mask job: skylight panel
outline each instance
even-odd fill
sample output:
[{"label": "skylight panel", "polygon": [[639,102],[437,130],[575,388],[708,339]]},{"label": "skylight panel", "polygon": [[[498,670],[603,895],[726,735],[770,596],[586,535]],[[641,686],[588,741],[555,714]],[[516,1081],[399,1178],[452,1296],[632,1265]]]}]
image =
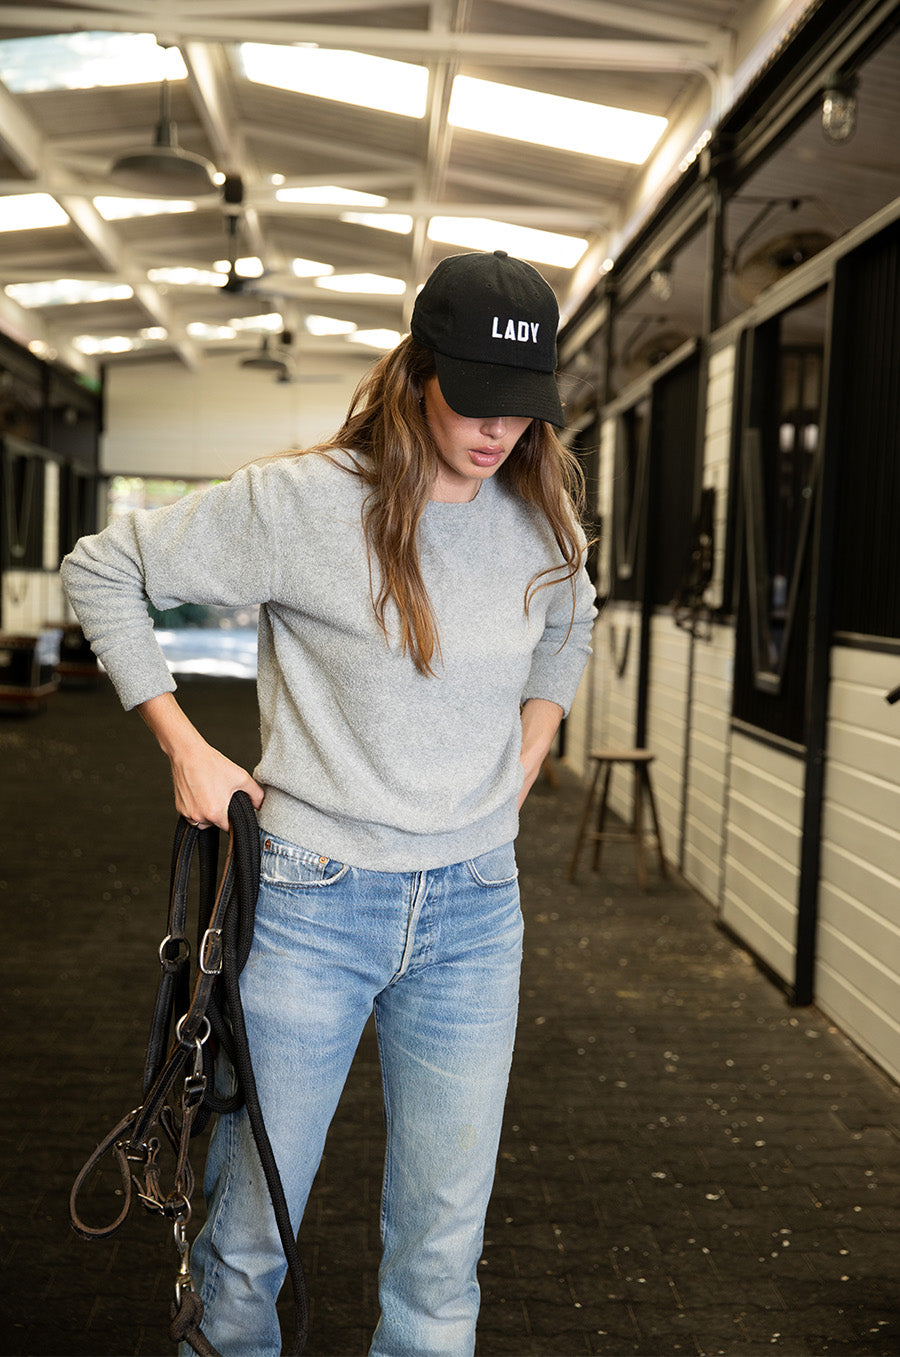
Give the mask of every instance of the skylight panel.
[{"label": "skylight panel", "polygon": [[223,287],[228,279],[224,273],[211,270],[198,269],[190,266],[163,266],[147,270],[148,280],[153,283],[174,286],[210,286]]},{"label": "skylight panel", "polygon": [[245,76],[252,81],[295,92],[381,111],[419,118],[424,116],[427,104],[428,72],[426,67],[355,52],[302,46],[285,46],[251,43],[243,43],[238,49]]},{"label": "skylight panel", "polygon": [[369,330],[359,330],[348,336],[348,342],[355,343],[368,347],[380,350],[388,351],[396,347],[403,337],[399,332],[389,329],[373,329]]},{"label": "skylight panel", "polygon": [[334,266],[321,262],[298,257],[291,260],[291,271],[297,278],[311,278],[328,275],[334,272]]},{"label": "skylight panel", "polygon": [[[237,275],[243,278],[260,277],[264,271],[262,260],[257,256],[238,257],[234,262],[234,268]],[[215,270],[226,275],[230,272],[231,263],[228,259],[215,260],[213,266]]]},{"label": "skylight panel", "polygon": [[100,283],[88,280],[64,279],[7,285],[4,290],[14,300],[27,309],[47,306],[80,304],[116,300],[127,300],[133,296],[133,289],[127,284]]},{"label": "skylight panel", "polygon": [[81,335],[73,338],[72,344],[75,349],[87,356],[97,356],[105,354],[125,353],[140,347],[140,342],[125,336],[98,337],[89,335]]},{"label": "skylight panel", "polygon": [[43,193],[24,193],[0,198],[0,231],[14,231],[67,225],[70,219],[68,215],[51,195]]},{"label": "skylight panel", "polygon": [[643,164],[667,126],[666,118],[457,75],[454,81],[448,116],[450,126],[631,164]]},{"label": "skylight panel", "polygon": [[356,331],[357,327],[355,323],[323,315],[307,315],[304,319],[304,326],[309,334],[319,337],[350,335]]},{"label": "skylight panel", "polygon": [[237,332],[233,327],[224,325],[215,325],[204,322],[189,322],[186,327],[186,332],[189,337],[203,341],[230,340],[236,338]]},{"label": "skylight panel", "polygon": [[402,295],[405,291],[405,284],[402,279],[368,273],[360,274],[336,274],[332,276],[315,279],[315,286],[335,291],[359,294],[384,295]]},{"label": "skylight panel", "polygon": [[387,206],[388,199],[383,196],[334,185],[318,185],[314,186],[278,188],[275,193],[276,200],[284,202],[330,205],[365,206]]},{"label": "skylight panel", "polygon": [[85,32],[13,39],[0,42],[0,79],[15,93],[119,86],[129,84],[156,83],[164,78],[181,79],[186,77],[186,69],[178,48],[160,48],[154,35],[91,31]]},{"label": "skylight panel", "polygon": [[269,312],[246,317],[230,318],[228,323],[236,332],[246,332],[275,334],[283,330],[284,326],[282,315],[278,312]]},{"label": "skylight panel", "polygon": [[478,250],[504,249],[510,254],[533,262],[568,268],[573,267],[581,257],[587,245],[586,239],[486,219],[458,217],[433,217],[429,222],[428,235],[431,240]]},{"label": "skylight panel", "polygon": [[141,217],[184,213],[196,211],[196,203],[188,200],[182,200],[99,195],[93,198],[93,204],[100,215],[107,221],[122,220]]},{"label": "skylight panel", "polygon": [[413,227],[413,217],[407,214],[345,212],[340,215],[340,220],[346,223],[366,226],[375,229],[388,231],[400,234],[410,234]]}]

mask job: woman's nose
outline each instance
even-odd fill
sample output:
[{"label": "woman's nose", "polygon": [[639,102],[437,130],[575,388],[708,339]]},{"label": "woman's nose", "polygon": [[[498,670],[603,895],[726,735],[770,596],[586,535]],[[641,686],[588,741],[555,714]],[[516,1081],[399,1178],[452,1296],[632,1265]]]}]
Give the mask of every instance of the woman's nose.
[{"label": "woman's nose", "polygon": [[505,435],[507,421],[505,417],[499,416],[485,418],[482,422],[481,427],[483,432],[488,436],[499,439]]}]

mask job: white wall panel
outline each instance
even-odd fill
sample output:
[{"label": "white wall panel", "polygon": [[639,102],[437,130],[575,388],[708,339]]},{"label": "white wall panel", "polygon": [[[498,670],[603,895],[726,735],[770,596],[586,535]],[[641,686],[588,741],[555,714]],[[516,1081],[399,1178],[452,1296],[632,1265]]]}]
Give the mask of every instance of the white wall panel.
[{"label": "white wall panel", "polygon": [[[301,382],[285,384],[276,382],[272,373],[240,368],[233,356],[207,360],[197,371],[189,371],[182,364],[146,365],[138,362],[111,366],[105,385],[106,425],[101,444],[101,470],[106,473],[206,478],[230,475],[236,468],[258,457],[308,445],[331,435],[341,423],[358,380],[376,357],[361,360],[337,358],[332,363],[320,358],[300,364]],[[317,373],[338,380],[315,381]]]},{"label": "white wall panel", "polygon": [[900,1076],[900,859],[900,707],[887,705],[883,695],[899,681],[900,659],[893,655],[840,647],[833,650],[829,713],[815,981],[816,1002],[866,1052],[896,1078]]},{"label": "white wall panel", "polygon": [[650,665],[646,743],[655,756],[650,772],[659,816],[665,857],[672,862],[680,861],[685,747],[687,728],[690,649],[690,634],[675,625],[669,611],[654,616],[651,624]]},{"label": "white wall panel", "polygon": [[687,880],[709,900],[718,904],[721,894],[724,853],[725,813],[730,742],[730,720],[734,633],[730,627],[714,627],[710,639],[696,640],[693,651],[693,677],[689,717],[690,731],[688,753],[683,861],[683,872]]},{"label": "white wall panel", "polygon": [[900,1081],[900,1062],[897,1054],[900,1049],[900,1024],[890,1013],[875,1007],[859,989],[826,964],[821,962],[816,971],[816,1003],[821,1010],[835,1019],[842,1031],[891,1076]]},{"label": "white wall panel", "polygon": [[784,981],[793,982],[805,765],[801,759],[733,731],[732,741],[721,918]]},{"label": "white wall panel", "polygon": [[587,757],[590,738],[591,696],[592,675],[590,671],[594,657],[590,657],[566,721],[565,742],[565,763],[578,775],[584,778],[587,774]]},{"label": "white wall panel", "polygon": [[[631,604],[608,603],[601,614],[594,629],[594,691],[591,747],[626,749],[634,748],[637,705],[637,679],[639,668],[640,616]],[[620,774],[611,779],[609,804],[612,810],[624,819],[630,817],[632,802],[630,779]],[[620,674],[620,662],[625,660],[624,669]]]}]

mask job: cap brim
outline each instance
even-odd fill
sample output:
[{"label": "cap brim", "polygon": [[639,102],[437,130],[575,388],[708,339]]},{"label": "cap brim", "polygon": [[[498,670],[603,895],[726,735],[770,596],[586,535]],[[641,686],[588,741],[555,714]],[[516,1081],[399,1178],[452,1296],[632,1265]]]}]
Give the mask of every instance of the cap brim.
[{"label": "cap brim", "polygon": [[444,399],[453,411],[465,417],[474,418],[501,416],[544,420],[560,428],[565,422],[555,375],[529,369],[457,359],[435,352],[434,356],[439,386]]}]

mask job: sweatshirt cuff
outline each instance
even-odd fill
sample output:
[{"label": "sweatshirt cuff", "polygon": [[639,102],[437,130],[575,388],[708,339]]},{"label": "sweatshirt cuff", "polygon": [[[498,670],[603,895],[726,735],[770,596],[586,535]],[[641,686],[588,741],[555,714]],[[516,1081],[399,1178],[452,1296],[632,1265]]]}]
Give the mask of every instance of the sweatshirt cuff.
[{"label": "sweatshirt cuff", "polygon": [[579,685],[584,667],[583,655],[578,654],[577,663],[569,672],[560,672],[559,656],[547,657],[546,662],[542,663],[540,657],[535,657],[528,679],[523,690],[521,699],[522,703],[530,699],[542,699],[554,702],[562,708],[564,716],[568,715]]},{"label": "sweatshirt cuff", "polygon": [[98,656],[106,671],[125,710],[129,711],[144,702],[163,693],[176,691],[177,686],[161,650],[155,645],[155,653],[148,653],[146,647],[123,648],[117,647],[115,656]]}]

